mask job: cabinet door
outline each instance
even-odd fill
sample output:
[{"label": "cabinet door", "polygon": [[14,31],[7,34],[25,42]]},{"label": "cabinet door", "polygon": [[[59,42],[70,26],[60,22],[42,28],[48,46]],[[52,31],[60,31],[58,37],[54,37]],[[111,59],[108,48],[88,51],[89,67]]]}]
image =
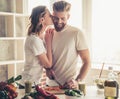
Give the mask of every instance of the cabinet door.
[{"label": "cabinet door", "polygon": [[[15,10],[14,0],[0,0],[0,12],[14,12]],[[20,0],[20,1],[21,1],[22,0]]]},{"label": "cabinet door", "polygon": [[16,37],[26,37],[27,35],[27,31],[29,23],[29,21],[28,16],[15,16],[15,24],[16,28],[15,29],[15,33]]},{"label": "cabinet door", "polygon": [[13,37],[14,33],[14,23],[13,19],[14,21],[13,15],[6,15],[2,14],[4,15],[0,15],[0,37]]}]

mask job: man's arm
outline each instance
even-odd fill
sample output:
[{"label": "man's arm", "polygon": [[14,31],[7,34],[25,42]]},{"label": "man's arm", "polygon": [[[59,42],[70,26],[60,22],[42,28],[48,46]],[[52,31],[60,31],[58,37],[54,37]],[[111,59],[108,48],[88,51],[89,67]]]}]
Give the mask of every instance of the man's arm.
[{"label": "man's arm", "polygon": [[87,49],[85,50],[78,51],[78,53],[79,55],[82,60],[83,65],[82,66],[78,75],[76,79],[72,79],[65,84],[63,85],[67,88],[78,88],[78,81],[82,81],[85,77],[87,75],[88,71],[89,70],[91,66],[90,57],[89,50]]},{"label": "man's arm", "polygon": [[90,54],[88,49],[84,50],[78,51],[78,53],[82,61],[82,63],[83,63],[79,73],[76,79],[78,82],[78,80],[82,81],[85,77],[87,75],[89,68],[90,70],[91,65]]}]

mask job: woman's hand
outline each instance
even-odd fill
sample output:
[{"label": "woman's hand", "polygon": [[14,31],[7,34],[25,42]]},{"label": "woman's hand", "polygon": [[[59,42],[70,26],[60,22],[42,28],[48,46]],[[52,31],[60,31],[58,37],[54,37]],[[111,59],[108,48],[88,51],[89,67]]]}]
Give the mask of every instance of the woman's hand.
[{"label": "woman's hand", "polygon": [[52,41],[53,36],[54,32],[54,29],[50,29],[50,28],[46,30],[45,39],[46,44],[50,44]]},{"label": "woman's hand", "polygon": [[[45,58],[43,59],[45,59],[44,63],[44,67],[47,68],[51,68],[52,64],[52,45],[53,31],[55,30],[52,29],[50,29],[46,31],[45,37],[45,41],[46,51]],[[40,61],[43,60],[41,57]]]},{"label": "woman's hand", "polygon": [[55,74],[53,70],[51,69],[46,69],[46,74],[49,79],[54,80],[55,78]]}]

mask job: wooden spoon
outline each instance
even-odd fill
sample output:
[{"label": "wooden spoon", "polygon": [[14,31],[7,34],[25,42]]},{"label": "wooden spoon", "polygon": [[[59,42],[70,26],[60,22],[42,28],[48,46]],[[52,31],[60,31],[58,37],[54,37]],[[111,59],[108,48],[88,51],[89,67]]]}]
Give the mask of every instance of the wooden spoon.
[{"label": "wooden spoon", "polygon": [[102,66],[99,77],[100,79],[103,69],[105,63],[103,62]]}]

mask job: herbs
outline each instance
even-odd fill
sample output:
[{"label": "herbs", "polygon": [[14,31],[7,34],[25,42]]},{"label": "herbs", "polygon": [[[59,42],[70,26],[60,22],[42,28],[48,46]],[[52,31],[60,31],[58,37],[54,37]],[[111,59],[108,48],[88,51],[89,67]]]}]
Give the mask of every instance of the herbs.
[{"label": "herbs", "polygon": [[16,81],[20,80],[22,77],[21,75],[18,75],[16,78],[12,77],[6,81],[1,81],[0,84],[0,99],[15,99],[18,95],[18,93],[16,91],[17,87],[15,87],[13,83],[18,83]]},{"label": "herbs", "polygon": [[80,97],[84,94],[79,90],[73,89],[69,89],[65,90],[65,95],[72,96]]},{"label": "herbs", "polygon": [[10,84],[15,82],[23,78],[22,77],[21,75],[18,75],[16,78],[12,77],[11,78],[7,80],[7,84]]}]

